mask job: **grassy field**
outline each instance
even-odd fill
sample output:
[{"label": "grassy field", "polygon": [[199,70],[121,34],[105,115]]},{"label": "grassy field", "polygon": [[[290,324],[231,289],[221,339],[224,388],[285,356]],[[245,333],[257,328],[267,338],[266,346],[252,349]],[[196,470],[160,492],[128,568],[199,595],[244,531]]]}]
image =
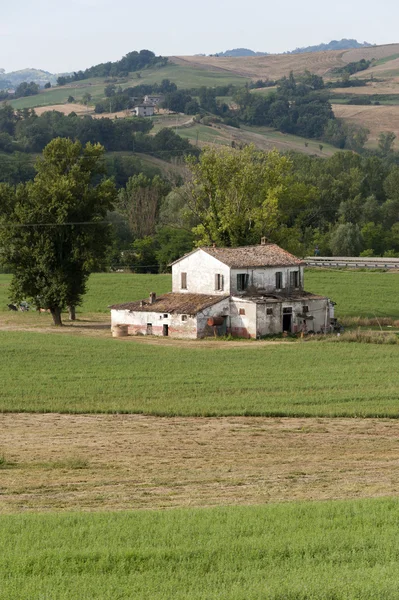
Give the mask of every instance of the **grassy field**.
[{"label": "grassy field", "polygon": [[14,515],[0,518],[0,598],[6,600],[90,600],[97,597],[106,600],[137,598],[141,600],[213,600],[396,600],[398,596],[399,505],[396,499],[346,502],[298,503],[260,507],[244,507],[154,512],[52,515]]},{"label": "grassy field", "polygon": [[223,130],[220,131],[214,127],[211,127],[203,125],[196,125],[190,128],[178,129],[177,131],[180,136],[191,141],[191,142],[195,144],[197,140],[203,143],[209,144],[230,145],[231,141],[231,137],[225,134]]},{"label": "grassy field", "polygon": [[[171,63],[164,68],[143,69],[139,80],[133,72],[129,78],[121,80],[120,85],[124,88],[131,87],[141,84],[161,83],[162,79],[170,79],[180,88],[188,88],[204,86],[210,87],[229,84],[244,85],[250,78],[233,73],[196,68],[190,65],[179,65]],[[64,104],[67,100],[68,96],[72,95],[77,100],[81,100],[86,91],[92,95],[92,103],[104,97],[104,87],[107,85],[103,79],[97,78],[92,78],[75,83],[42,91],[37,95],[13,100],[9,103],[15,108],[31,108],[41,106],[48,106],[56,104]]]},{"label": "grassy field", "polygon": [[337,303],[336,308],[336,314],[340,317],[389,317],[399,319],[399,305],[398,301],[399,289],[399,273],[384,272],[327,270],[307,269],[305,275],[306,289],[314,293],[328,296]]},{"label": "grassy field", "polygon": [[[397,300],[399,293],[399,274],[388,272],[352,271],[308,269],[305,274],[306,290],[318,294],[329,296],[337,303],[336,312],[339,317],[390,317],[394,319],[399,319],[399,305]],[[150,291],[154,291],[159,294],[171,291],[171,278],[170,274],[156,275],[144,275],[124,273],[102,273],[92,275],[89,281],[88,292],[85,297],[80,313],[108,313],[108,306],[115,303],[138,300],[147,297]],[[9,283],[11,279],[11,275],[0,275],[0,312],[7,311],[7,294]]]},{"label": "grassy field", "polygon": [[177,415],[215,416],[226,415],[303,416],[399,416],[399,371],[393,367],[399,361],[399,346],[325,342],[282,343],[274,345],[253,342],[230,344],[214,342],[189,342],[164,345],[155,340],[149,344],[145,339],[126,338],[115,341],[105,329],[99,337],[68,335],[68,327],[58,334],[6,331],[0,332],[1,372],[0,411],[31,412],[128,412],[170,416]]},{"label": "grassy field", "polygon": [[359,419],[231,417],[217,418],[176,417],[170,418],[127,414],[99,415],[8,413],[0,415],[1,445],[1,479],[0,514],[40,511],[96,511],[244,505],[257,505],[276,502],[342,499],[399,496],[398,419]]}]

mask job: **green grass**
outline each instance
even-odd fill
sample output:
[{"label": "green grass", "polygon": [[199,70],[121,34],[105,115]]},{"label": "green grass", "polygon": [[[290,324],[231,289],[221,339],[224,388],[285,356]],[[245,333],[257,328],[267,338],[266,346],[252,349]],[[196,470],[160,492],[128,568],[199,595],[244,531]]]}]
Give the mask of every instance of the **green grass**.
[{"label": "green grass", "polygon": [[[171,276],[167,274],[155,275],[150,275],[123,273],[101,273],[92,275],[89,280],[88,291],[84,299],[84,303],[80,311],[92,313],[97,312],[102,312],[109,313],[108,306],[112,304],[139,300],[148,296],[151,291],[155,291],[159,295],[171,291]],[[1,284],[1,275],[0,277],[0,286]]]},{"label": "green grass", "polygon": [[[162,68],[144,69],[139,80],[134,73],[120,83],[123,88],[131,87],[142,84],[159,83],[164,79],[170,79],[180,88],[189,88],[205,86],[210,87],[233,84],[242,86],[250,79],[221,71],[209,71],[191,66],[180,66],[172,63]],[[15,108],[31,108],[65,103],[70,94],[79,102],[87,91],[92,95],[92,103],[103,98],[106,84],[103,78],[92,78],[87,80],[76,82],[76,86],[72,84],[68,87],[55,87],[48,90],[44,90],[37,95],[13,100],[9,103]]]},{"label": "green grass", "polygon": [[198,141],[203,142],[220,144],[224,145],[228,145],[229,141],[224,134],[213,127],[202,125],[196,125],[189,128],[185,128],[177,129],[177,133],[182,137],[191,141],[194,142],[198,139]]},{"label": "green grass", "polygon": [[317,140],[284,133],[284,134],[271,128],[263,126],[255,126],[241,125],[240,129],[245,131],[259,134],[272,141],[288,143],[291,145],[293,150],[302,151],[305,144],[308,144],[308,149],[319,153],[319,147],[322,143],[324,154],[329,155],[339,152],[339,149],[327,143]]},{"label": "green grass", "polygon": [[372,67],[382,65],[387,63],[398,58],[399,58],[399,54],[397,53],[374,61]]},{"label": "green grass", "polygon": [[80,87],[68,87],[52,88],[48,90],[44,90],[37,95],[24,98],[20,98],[12,101],[10,103],[15,109],[30,108],[62,104],[66,103],[69,96],[72,95],[78,102],[82,100],[84,93],[89,92],[92,96],[92,104],[97,100],[103,98],[105,84],[102,82],[95,85],[83,85]]},{"label": "green grass", "polygon": [[[93,274],[90,278],[88,286],[88,291],[84,298],[83,306],[77,311],[80,313],[109,313],[108,305],[112,304],[138,300],[147,296],[151,291],[155,291],[159,295],[171,291],[171,276],[167,274],[163,275],[147,275],[124,273],[101,273],[99,274]],[[7,304],[9,303],[8,294],[9,285],[11,280],[11,275],[0,274],[0,312],[8,312]]]},{"label": "green grass", "polygon": [[285,343],[274,345],[258,343],[242,346],[178,345],[170,346],[143,343],[133,340],[116,340],[109,337],[72,336],[67,333],[9,332],[2,331],[0,335],[1,374],[0,411],[33,412],[124,412],[160,415],[191,415],[206,416],[229,415],[302,416],[374,416],[399,417],[399,346],[345,343]]},{"label": "green grass", "polygon": [[5,600],[129,600],[135,598],[142,600],[336,600],[397,600],[399,583],[399,502],[393,499],[299,503],[253,507],[239,507],[86,514],[27,514],[0,517],[0,599]]},{"label": "green grass", "polygon": [[391,317],[399,320],[399,273],[386,272],[354,271],[308,269],[305,274],[306,289],[315,293],[328,296],[337,303],[336,310],[337,316],[346,317]]},{"label": "green grass", "polygon": [[[331,297],[337,303],[336,312],[339,317],[372,317],[379,316],[399,319],[399,273],[383,272],[307,269],[305,275],[305,287],[307,291]],[[138,300],[147,297],[150,291],[154,291],[159,294],[171,291],[171,276],[167,274],[161,275],[143,275],[124,273],[101,273],[92,275],[89,281],[88,292],[85,296],[83,306],[79,309],[80,313],[108,312],[108,306],[115,303]],[[7,294],[9,283],[11,279],[11,275],[0,275],[0,311],[7,311]]]},{"label": "green grass", "polygon": [[179,65],[171,63],[160,69],[154,69],[142,70],[140,79],[134,79],[129,82],[129,86],[142,83],[160,83],[163,79],[168,78],[180,88],[190,88],[203,86],[212,87],[222,85],[236,84],[242,86],[251,79],[234,74],[221,71],[215,71],[203,69],[189,65]]}]

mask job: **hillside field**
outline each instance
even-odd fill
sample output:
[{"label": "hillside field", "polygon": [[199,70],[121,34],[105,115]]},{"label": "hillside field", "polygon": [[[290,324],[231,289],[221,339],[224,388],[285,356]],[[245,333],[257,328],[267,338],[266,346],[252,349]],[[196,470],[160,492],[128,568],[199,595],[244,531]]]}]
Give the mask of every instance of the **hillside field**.
[{"label": "hillside field", "polygon": [[[375,67],[380,69],[384,68],[385,73],[393,70],[390,65],[391,61],[396,61],[399,50],[399,43],[380,46],[347,50],[314,52],[308,53],[272,55],[257,57],[226,57],[204,56],[187,56],[171,57],[171,60],[182,66],[193,66],[199,69],[213,69],[217,72],[222,72],[234,74],[254,79],[277,79],[288,75],[292,71],[296,74],[304,73],[305,69],[322,76],[328,76],[331,70],[342,67],[351,62],[355,62],[364,59],[369,60],[384,61],[382,67]],[[365,70],[362,75],[369,72]]]},{"label": "hillside field", "polygon": [[[180,88],[188,88],[204,86],[212,86],[232,84],[243,85],[250,79],[234,73],[214,71],[210,69],[198,69],[189,65],[177,65],[172,63],[164,67],[142,70],[139,79],[134,72],[127,78],[118,80],[117,84],[125,88],[143,84],[160,83],[164,79],[170,79]],[[15,108],[29,108],[65,104],[71,94],[77,101],[81,101],[85,93],[89,92],[92,96],[92,105],[104,97],[104,89],[107,84],[103,78],[92,78],[71,83],[61,87],[54,87],[50,89],[41,91],[38,95],[13,100],[9,103]]]},{"label": "hillside field", "polygon": [[399,138],[399,105],[394,106],[380,105],[368,105],[363,106],[359,105],[353,105],[333,104],[333,109],[335,116],[353,124],[365,127],[370,130],[370,134],[367,146],[372,147],[376,147],[378,138],[380,132],[393,131]]},{"label": "hillside field", "polygon": [[142,600],[221,600],[372,600],[376,599],[396,600],[398,585],[399,504],[395,499],[343,502],[297,503],[259,507],[243,507],[190,510],[124,512],[99,514],[39,515],[15,515],[0,518],[0,575],[2,582],[0,596],[1,600],[38,600],[44,598],[55,600],[109,600],[135,598]]}]

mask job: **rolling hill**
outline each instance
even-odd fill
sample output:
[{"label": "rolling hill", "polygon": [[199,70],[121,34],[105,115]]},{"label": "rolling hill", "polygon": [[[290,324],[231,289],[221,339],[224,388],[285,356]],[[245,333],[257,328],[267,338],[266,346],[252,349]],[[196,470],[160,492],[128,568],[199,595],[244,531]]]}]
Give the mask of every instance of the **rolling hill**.
[{"label": "rolling hill", "polygon": [[0,88],[2,83],[2,82],[6,83],[6,87],[11,86],[15,87],[24,82],[34,82],[42,86],[49,81],[52,85],[56,83],[57,75],[51,73],[43,70],[27,68],[22,70],[7,73],[3,70],[0,69]]},{"label": "rolling hill", "polygon": [[[170,61],[178,65],[217,72],[255,79],[278,79],[287,75],[292,71],[296,74],[300,74],[307,70],[322,76],[331,76],[333,70],[363,59],[376,61],[377,66],[372,68],[379,68],[378,63],[384,72],[389,72],[391,68],[390,62],[393,58],[397,59],[399,55],[399,44],[391,44],[387,45],[357,48],[346,50],[332,50],[317,52],[303,52],[292,54],[286,54],[259,56],[233,57],[207,56],[178,56],[170,57]],[[362,76],[367,75],[368,71],[363,71]],[[399,67],[395,64],[394,69],[398,68],[399,75]]]},{"label": "rolling hill", "polygon": [[[380,131],[394,131],[399,139],[399,43],[380,46],[369,46],[340,50],[330,50],[319,52],[303,52],[280,55],[252,56],[172,56],[163,68],[146,68],[141,71],[139,81],[136,72],[115,80],[116,85],[127,87],[143,83],[159,83],[166,78],[176,83],[178,88],[209,87],[230,84],[240,86],[257,79],[279,79],[292,71],[298,76],[307,70],[320,75],[338,86],[330,92],[335,115],[345,121],[368,128],[370,132],[369,147],[375,146]],[[37,95],[10,101],[15,108],[32,108],[41,107],[40,112],[46,107],[67,112],[73,110],[72,105],[83,115],[88,111],[78,105],[87,91],[92,95],[92,105],[104,97],[105,78],[95,77],[42,91]],[[237,136],[237,140],[246,143],[251,141],[264,148],[274,145],[281,149],[290,148],[304,152],[325,155],[334,151],[325,144],[321,152],[317,144],[292,136],[284,136],[265,128],[261,131],[241,131]],[[181,135],[190,139],[195,143],[229,143],[231,136],[229,131],[206,127],[181,130]],[[353,75],[351,79],[363,79],[366,85],[357,87],[343,87],[335,70],[362,59],[371,61],[369,68]],[[68,105],[67,100],[71,94],[78,104]],[[170,119],[166,126],[176,127],[176,119]],[[252,91],[260,93],[270,93],[270,88]],[[362,102],[368,102],[369,106],[358,106]],[[110,116],[124,117],[124,113]],[[47,77],[48,73],[42,72]]]}]

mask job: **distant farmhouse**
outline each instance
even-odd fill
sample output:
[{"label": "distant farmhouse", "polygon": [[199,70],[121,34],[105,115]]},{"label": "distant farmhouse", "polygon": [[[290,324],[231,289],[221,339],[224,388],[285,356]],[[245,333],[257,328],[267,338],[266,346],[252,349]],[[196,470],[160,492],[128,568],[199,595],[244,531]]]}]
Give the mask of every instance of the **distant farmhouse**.
[{"label": "distant farmhouse", "polygon": [[155,106],[157,106],[164,101],[165,97],[166,96],[160,95],[145,95],[144,98],[144,103],[152,104]]},{"label": "distant farmhouse", "polygon": [[328,298],[304,292],[304,262],[277,246],[262,239],[261,245],[236,248],[203,247],[195,250],[172,263],[172,292],[158,297],[152,292],[148,299],[111,306],[112,331],[116,332],[119,328],[129,335],[153,335],[183,338],[200,338],[215,334],[251,338],[286,332],[328,331],[334,316],[334,305]]},{"label": "distant farmhouse", "polygon": [[154,108],[155,108],[154,104],[145,103],[141,103],[134,107],[133,112],[136,116],[141,117],[153,116],[154,114]]}]

